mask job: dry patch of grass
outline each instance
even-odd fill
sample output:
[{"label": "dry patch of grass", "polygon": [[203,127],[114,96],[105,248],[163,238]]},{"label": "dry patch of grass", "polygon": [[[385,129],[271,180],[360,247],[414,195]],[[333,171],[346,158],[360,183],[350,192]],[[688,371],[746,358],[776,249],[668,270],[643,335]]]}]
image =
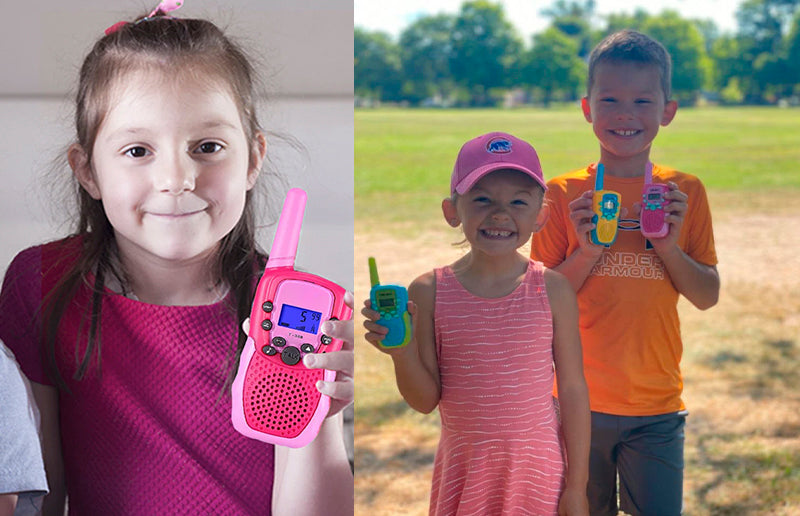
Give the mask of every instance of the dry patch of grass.
[{"label": "dry patch of grass", "polygon": [[[685,350],[682,364],[685,381],[684,399],[690,411],[686,430],[685,515],[800,515],[800,283],[800,238],[796,229],[797,207],[795,191],[751,194],[711,193],[711,200],[722,287],[719,305],[703,313],[682,300],[679,306]],[[373,516],[427,514],[433,460],[439,433],[439,414],[421,415],[406,407],[395,386],[391,361],[362,339],[356,341],[357,388],[355,434],[356,456],[356,514]],[[382,281],[408,284],[413,278],[435,266],[453,261],[464,250],[447,244],[460,240],[459,233],[448,229],[432,210],[430,227],[399,223],[380,229],[357,220],[355,245],[356,299],[368,297],[369,281],[365,262],[371,253],[377,259]],[[364,319],[356,317],[357,329]]]}]

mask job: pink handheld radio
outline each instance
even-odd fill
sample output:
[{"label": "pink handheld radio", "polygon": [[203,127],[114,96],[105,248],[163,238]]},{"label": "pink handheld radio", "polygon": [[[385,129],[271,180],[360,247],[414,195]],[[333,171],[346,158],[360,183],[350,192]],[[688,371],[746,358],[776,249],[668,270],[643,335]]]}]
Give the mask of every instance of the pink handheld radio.
[{"label": "pink handheld radio", "polygon": [[653,165],[651,161],[646,164],[645,180],[642,192],[642,199],[640,221],[641,233],[647,238],[662,238],[668,234],[669,230],[669,225],[665,220],[666,213],[664,209],[665,205],[669,203],[665,198],[665,194],[669,191],[669,187],[664,184],[652,184],[652,171]]},{"label": "pink handheld radio", "polygon": [[238,371],[232,386],[232,422],[237,431],[250,438],[294,448],[305,446],[315,438],[329,409],[330,399],[316,390],[318,380],[333,381],[336,371],[306,368],[302,361],[304,354],[323,353],[340,350],[343,342],[319,332],[322,321],[350,318],[352,311],[344,302],[345,289],[319,276],[294,270],[294,263],[306,201],[306,192],[295,188],[288,191],[266,267],[257,288],[250,317],[250,331],[240,358]]}]

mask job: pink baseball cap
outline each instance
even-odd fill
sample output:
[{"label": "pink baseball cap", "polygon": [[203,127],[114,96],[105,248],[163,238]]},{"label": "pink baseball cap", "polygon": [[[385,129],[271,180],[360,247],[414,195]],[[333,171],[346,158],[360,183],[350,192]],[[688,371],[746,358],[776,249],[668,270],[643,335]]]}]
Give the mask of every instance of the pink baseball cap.
[{"label": "pink baseball cap", "polygon": [[451,193],[463,194],[469,191],[476,182],[486,175],[496,170],[505,169],[517,170],[527,174],[546,190],[547,189],[539,159],[535,149],[525,141],[503,132],[492,132],[473,139],[465,143],[460,150],[451,177]]}]

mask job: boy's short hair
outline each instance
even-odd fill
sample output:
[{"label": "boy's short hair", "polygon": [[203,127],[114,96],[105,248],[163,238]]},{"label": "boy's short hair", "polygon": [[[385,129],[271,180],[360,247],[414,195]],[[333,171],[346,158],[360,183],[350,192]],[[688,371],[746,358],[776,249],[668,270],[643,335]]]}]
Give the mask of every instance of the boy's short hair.
[{"label": "boy's short hair", "polygon": [[665,96],[665,101],[669,100],[671,93],[671,73],[672,65],[670,55],[662,44],[646,35],[630,29],[624,29],[608,36],[601,41],[592,51],[589,58],[588,73],[587,97],[590,93],[593,85],[596,66],[601,63],[633,63],[641,65],[653,65],[658,69],[660,76],[662,89]]}]

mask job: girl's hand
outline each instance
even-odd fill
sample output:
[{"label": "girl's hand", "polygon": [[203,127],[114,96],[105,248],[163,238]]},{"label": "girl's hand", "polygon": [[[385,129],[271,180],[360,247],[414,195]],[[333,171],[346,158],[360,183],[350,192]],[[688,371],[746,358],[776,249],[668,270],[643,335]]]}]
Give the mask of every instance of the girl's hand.
[{"label": "girl's hand", "polygon": [[[335,415],[352,403],[354,399],[354,386],[353,382],[354,370],[354,354],[353,350],[354,332],[354,324],[351,316],[350,320],[326,321],[321,325],[320,331],[329,336],[343,341],[342,350],[333,352],[308,354],[303,358],[303,362],[306,367],[312,369],[320,368],[337,371],[335,382],[319,381],[316,386],[319,392],[331,398],[330,408],[327,417]],[[352,309],[354,304],[353,293],[345,292],[344,303]],[[242,324],[242,328],[245,334],[249,334],[250,322],[248,317]]]},{"label": "girl's hand", "polygon": [[[407,345],[400,348],[384,348],[378,343],[383,340],[390,330],[386,327],[375,322],[380,319],[380,314],[371,308],[371,303],[369,299],[363,301],[364,307],[360,312],[366,319],[363,325],[369,331],[365,335],[365,339],[373,345],[377,349],[389,355],[396,355],[404,353],[410,347],[411,342]],[[411,327],[413,332],[417,307],[415,303],[409,301],[407,307],[411,320]],[[414,340],[412,335],[412,341]]]},{"label": "girl's hand", "polygon": [[558,511],[558,516],[589,516],[589,509],[586,488],[580,489],[567,486],[562,494],[559,502]]},{"label": "girl's hand", "polygon": [[[335,381],[320,381],[316,384],[319,392],[331,397],[328,418],[340,412],[354,401],[354,323],[352,317],[348,320],[326,321],[321,325],[320,331],[326,335],[343,341],[342,350],[333,352],[308,354],[303,359],[304,365],[311,369],[319,368],[337,371]],[[354,305],[354,298],[352,293],[348,291],[344,297],[345,304],[352,309]]]}]

